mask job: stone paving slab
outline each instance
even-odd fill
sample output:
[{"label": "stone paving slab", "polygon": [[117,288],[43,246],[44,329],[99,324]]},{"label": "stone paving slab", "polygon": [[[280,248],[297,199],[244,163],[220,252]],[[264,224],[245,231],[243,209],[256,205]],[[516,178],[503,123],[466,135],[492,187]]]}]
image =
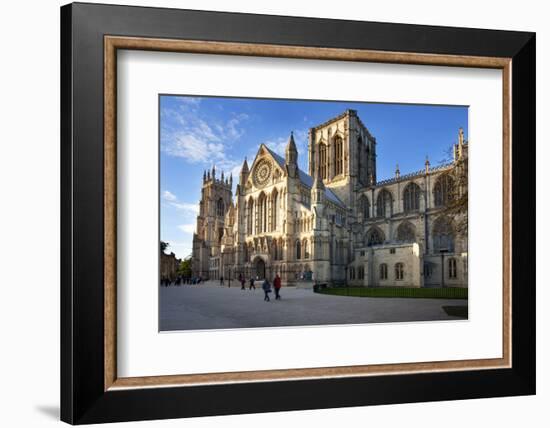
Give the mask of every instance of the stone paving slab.
[{"label": "stone paving slab", "polygon": [[264,293],[260,286],[255,290],[241,290],[237,281],[232,281],[232,288],[222,287],[217,281],[193,285],[160,287],[160,331],[293,326],[395,322],[455,320],[460,318],[447,315],[442,306],[467,306],[467,300],[451,299],[389,298],[379,298],[335,296],[314,293],[312,290],[287,287],[281,289],[282,300],[274,300],[274,293],[270,293],[271,302],[263,302]]}]

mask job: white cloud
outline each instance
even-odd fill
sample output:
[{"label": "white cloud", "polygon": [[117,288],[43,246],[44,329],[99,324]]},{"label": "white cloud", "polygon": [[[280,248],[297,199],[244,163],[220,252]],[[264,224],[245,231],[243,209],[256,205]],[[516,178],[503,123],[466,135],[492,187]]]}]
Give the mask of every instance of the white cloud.
[{"label": "white cloud", "polygon": [[195,225],[193,224],[181,224],[183,225],[178,225],[178,229],[185,233],[190,234],[194,233],[195,227]]},{"label": "white cloud", "polygon": [[177,196],[168,190],[164,190],[161,196],[164,201],[170,206],[175,208],[180,211],[187,216],[196,216],[199,212],[199,204],[183,202],[178,200]]},{"label": "white cloud", "polygon": [[165,190],[162,194],[162,198],[167,201],[176,201],[177,199],[177,198],[174,194],[169,191]]},{"label": "white cloud", "polygon": [[227,120],[222,122],[202,117],[197,107],[200,101],[190,101],[189,97],[176,98],[179,100],[178,108],[163,108],[161,115],[164,120],[161,130],[161,150],[168,155],[181,158],[190,163],[199,163],[209,167],[213,164],[217,166],[218,170],[233,171],[243,160],[233,158],[226,151],[246,133],[242,123],[250,118],[245,113],[234,114]]},{"label": "white cloud", "polygon": [[190,203],[176,202],[175,201],[170,203],[170,205],[181,211],[188,212],[196,215],[197,214],[199,213],[199,205]]}]

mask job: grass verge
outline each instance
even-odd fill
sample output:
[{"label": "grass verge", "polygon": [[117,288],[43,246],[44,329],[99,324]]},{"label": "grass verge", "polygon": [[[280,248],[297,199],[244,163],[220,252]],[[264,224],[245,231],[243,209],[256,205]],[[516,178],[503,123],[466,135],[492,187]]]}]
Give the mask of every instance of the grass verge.
[{"label": "grass verge", "polygon": [[357,297],[380,297],[419,298],[461,299],[468,299],[468,288],[424,288],[402,287],[328,287],[318,289],[317,293],[331,295]]}]

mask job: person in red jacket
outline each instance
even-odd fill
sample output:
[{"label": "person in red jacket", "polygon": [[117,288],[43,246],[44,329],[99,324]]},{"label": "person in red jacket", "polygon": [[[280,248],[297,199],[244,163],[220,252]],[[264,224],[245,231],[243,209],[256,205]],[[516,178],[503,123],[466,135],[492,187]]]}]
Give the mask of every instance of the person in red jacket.
[{"label": "person in red jacket", "polygon": [[281,279],[278,274],[277,274],[274,280],[274,285],[276,301],[281,299],[280,293],[281,283]]}]

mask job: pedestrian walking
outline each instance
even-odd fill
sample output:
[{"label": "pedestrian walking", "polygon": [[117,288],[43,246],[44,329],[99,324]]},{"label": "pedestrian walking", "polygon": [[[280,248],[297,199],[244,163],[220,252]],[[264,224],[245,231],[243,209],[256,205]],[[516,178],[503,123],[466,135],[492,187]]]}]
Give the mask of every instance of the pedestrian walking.
[{"label": "pedestrian walking", "polygon": [[269,282],[267,278],[265,278],[263,284],[262,283],[262,288],[264,292],[264,301],[270,301],[269,294],[271,291],[271,287]]},{"label": "pedestrian walking", "polygon": [[277,301],[281,299],[280,293],[281,283],[281,279],[278,274],[277,274],[274,280],[275,297]]},{"label": "pedestrian walking", "polygon": [[249,290],[256,289],[255,284],[254,278],[252,277],[251,276],[249,286]]},{"label": "pedestrian walking", "polygon": [[241,275],[240,274],[239,279],[241,283],[241,290],[245,290],[246,289],[245,285],[246,283],[245,279],[243,275]]},{"label": "pedestrian walking", "polygon": [[223,286],[224,284],[224,279],[222,275],[220,278],[220,286]]}]

